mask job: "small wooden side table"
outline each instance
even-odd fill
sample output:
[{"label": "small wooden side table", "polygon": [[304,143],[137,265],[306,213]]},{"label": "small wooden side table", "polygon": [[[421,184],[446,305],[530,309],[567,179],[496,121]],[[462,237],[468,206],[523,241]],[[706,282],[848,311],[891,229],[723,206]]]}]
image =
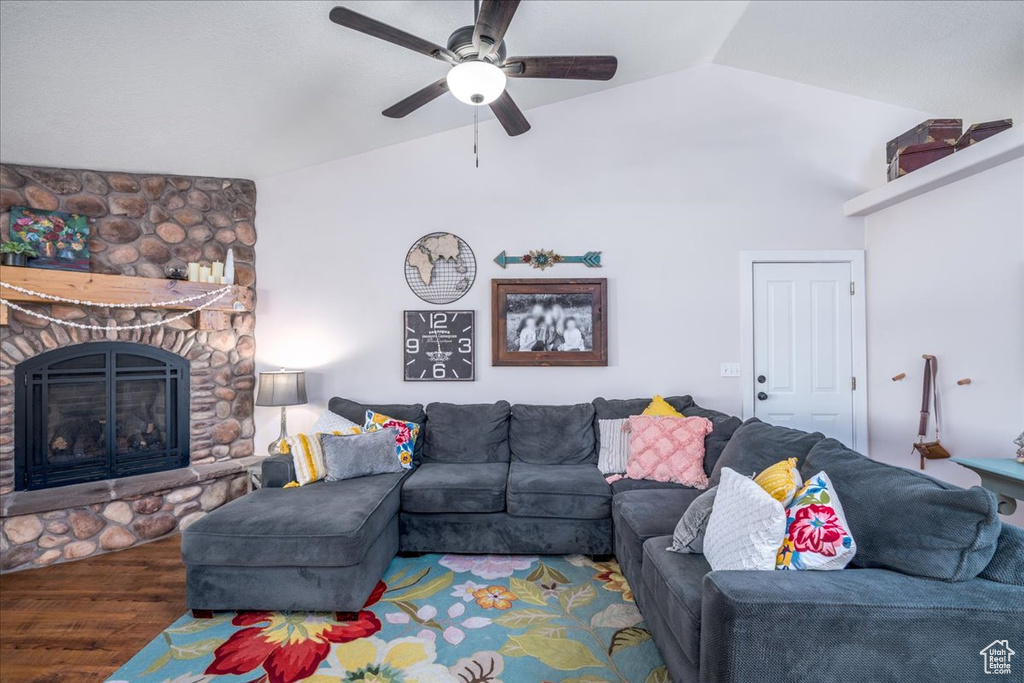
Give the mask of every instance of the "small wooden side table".
[{"label": "small wooden side table", "polygon": [[998,513],[1006,515],[1012,514],[1017,509],[1017,500],[1024,500],[1024,464],[1017,463],[1015,458],[959,458],[955,457],[951,460],[980,474],[982,486],[996,494],[998,502]]}]

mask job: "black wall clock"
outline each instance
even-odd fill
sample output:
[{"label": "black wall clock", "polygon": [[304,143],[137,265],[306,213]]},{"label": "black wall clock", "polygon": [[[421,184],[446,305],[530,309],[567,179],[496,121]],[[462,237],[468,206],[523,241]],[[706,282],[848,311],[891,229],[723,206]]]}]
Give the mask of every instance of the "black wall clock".
[{"label": "black wall clock", "polygon": [[424,311],[404,311],[404,381],[473,381],[475,377],[475,313],[471,311],[449,311],[426,310]]}]

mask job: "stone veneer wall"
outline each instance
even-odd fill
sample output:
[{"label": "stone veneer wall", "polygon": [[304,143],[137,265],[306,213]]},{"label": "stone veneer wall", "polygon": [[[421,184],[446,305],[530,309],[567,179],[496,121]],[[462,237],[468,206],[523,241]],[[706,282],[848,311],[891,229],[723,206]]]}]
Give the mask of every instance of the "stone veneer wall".
[{"label": "stone veneer wall", "polygon": [[[126,332],[85,331],[43,321],[11,310],[8,327],[0,327],[0,498],[0,569],[9,570],[79,558],[157,538],[185,526],[247,489],[243,470],[253,457],[254,313],[233,313],[231,330],[196,331],[187,319],[162,327]],[[55,348],[98,340],[127,341],[157,346],[188,358],[191,370],[191,468],[144,476],[123,487],[114,483],[82,492],[86,484],[31,492],[14,492],[14,365]],[[234,250],[237,285],[255,286],[255,184],[250,180],[101,172],[0,165],[0,238],[8,240],[11,205],[84,214],[90,220],[91,271],[163,279],[166,268],[200,260],[223,260],[229,247]],[[54,305],[34,307],[59,319],[101,325],[154,321],[176,313],[153,309],[109,309]]]}]

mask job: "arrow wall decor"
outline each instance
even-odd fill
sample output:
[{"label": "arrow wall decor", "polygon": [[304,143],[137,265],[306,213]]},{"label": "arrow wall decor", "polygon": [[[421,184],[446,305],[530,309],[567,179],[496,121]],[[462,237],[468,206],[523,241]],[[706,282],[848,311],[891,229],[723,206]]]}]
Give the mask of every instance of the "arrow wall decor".
[{"label": "arrow wall decor", "polygon": [[601,268],[601,251],[590,251],[582,255],[572,256],[563,256],[551,250],[532,250],[528,254],[520,256],[508,256],[504,250],[493,260],[504,269],[509,264],[526,264],[541,271],[560,263],[573,263],[582,264],[591,268]]}]

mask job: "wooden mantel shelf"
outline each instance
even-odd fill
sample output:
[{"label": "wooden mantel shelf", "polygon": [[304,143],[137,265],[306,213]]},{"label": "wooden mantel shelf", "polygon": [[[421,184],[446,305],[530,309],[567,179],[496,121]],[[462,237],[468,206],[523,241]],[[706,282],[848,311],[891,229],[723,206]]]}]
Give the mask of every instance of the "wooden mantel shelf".
[{"label": "wooden mantel shelf", "polygon": [[[71,299],[112,303],[134,304],[141,308],[148,308],[148,302],[162,302],[219,290],[220,285],[130,276],[2,266],[0,270],[0,297],[15,302],[51,303],[44,299],[5,287],[9,284],[39,292]],[[228,313],[252,311],[254,307],[254,292],[250,288],[234,285],[231,292],[204,310],[219,318],[219,322],[207,321],[214,327],[221,327]],[[202,300],[162,308],[184,310],[196,307]],[[6,310],[0,312],[0,318],[6,318]]]},{"label": "wooden mantel shelf", "polygon": [[1024,156],[1024,129],[1012,128],[975,144],[911,173],[847,201],[844,205],[845,216],[865,216],[978,173]]}]

